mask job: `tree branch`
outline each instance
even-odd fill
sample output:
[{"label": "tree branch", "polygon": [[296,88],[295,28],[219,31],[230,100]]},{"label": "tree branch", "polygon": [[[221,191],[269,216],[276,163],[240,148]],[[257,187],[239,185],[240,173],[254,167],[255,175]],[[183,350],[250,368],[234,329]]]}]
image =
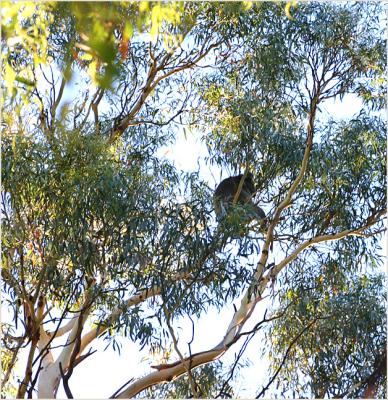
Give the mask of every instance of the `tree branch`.
[{"label": "tree branch", "polygon": [[364,236],[363,231],[368,228],[376,222],[376,220],[372,220],[372,221],[361,227],[357,229],[347,230],[334,234],[323,235],[312,238],[308,240],[303,243],[298,247],[288,256],[278,264],[272,267],[269,271],[268,275],[273,278],[278,275],[281,270],[288,264],[296,258],[302,251],[315,244],[332,241],[336,241],[348,236]]},{"label": "tree branch", "polygon": [[40,319],[43,314],[44,304],[43,299],[39,299],[38,306],[35,316],[33,308],[32,310],[33,318],[31,318],[31,330],[29,334],[31,341],[31,345],[28,357],[27,362],[26,368],[23,380],[19,386],[16,398],[24,398],[28,385],[31,380],[32,376],[32,368],[34,356],[35,351],[39,341],[40,331]]},{"label": "tree branch", "polygon": [[58,107],[63,95],[64,89],[66,83],[65,78],[62,78],[62,79],[58,95],[56,99],[54,97],[53,102],[53,103],[50,110],[51,118],[51,124],[50,128],[52,131],[54,123],[56,111]]},{"label": "tree branch", "polygon": [[[120,393],[116,398],[130,398],[147,388],[161,382],[170,382],[186,372],[184,364],[179,360],[177,363],[164,365],[161,369],[141,378],[132,384],[125,390]],[[216,346],[215,348],[205,352],[195,354],[188,358],[185,358],[185,363],[190,362],[192,369],[200,365],[205,364],[218,358],[228,349],[225,347]]]},{"label": "tree branch", "polygon": [[[117,308],[106,318],[104,322],[91,330],[82,337],[79,353],[80,355],[88,345],[94,340],[108,329],[119,317],[123,312],[123,308]],[[126,301],[126,308],[128,308],[138,304],[148,299],[149,298],[157,296],[161,294],[160,288],[155,288],[151,289],[147,289],[143,291],[139,294],[133,296]]]},{"label": "tree branch", "polygon": [[97,98],[91,102],[91,107],[93,111],[94,117],[95,127],[98,134],[99,132],[99,123],[98,108],[99,104],[101,101],[104,94],[104,90],[100,88],[99,87],[99,92]]},{"label": "tree branch", "polygon": [[57,338],[63,336],[63,335],[71,330],[76,322],[77,318],[77,315],[75,315],[66,325],[56,331],[50,332],[46,332],[46,334],[50,337],[52,337],[54,334],[55,338]]},{"label": "tree branch", "polygon": [[[387,350],[385,345],[382,352],[379,356],[375,361],[374,370],[366,380],[365,378],[366,388],[362,397],[366,399],[375,398],[378,388],[378,384],[380,380],[385,377],[386,378],[386,374],[387,368]],[[385,378],[384,381],[387,382]]]},{"label": "tree branch", "polygon": [[236,204],[239,197],[241,193],[244,182],[248,174],[248,169],[246,169],[241,179],[240,180],[238,187],[233,199],[233,205],[235,205]]},{"label": "tree branch", "polygon": [[[201,393],[201,389],[199,387],[199,394],[197,389],[198,389],[199,385],[198,384],[195,380],[192,374],[191,369],[191,362],[187,363],[184,358],[178,346],[178,341],[175,334],[170,322],[170,314],[165,306],[163,306],[163,309],[165,314],[167,326],[171,336],[173,340],[174,348],[178,355],[188,375],[189,382],[191,387],[193,397],[198,398]],[[190,357],[189,360],[191,361]]]},{"label": "tree branch", "polygon": [[172,69],[156,79],[155,79],[159,71],[163,70],[167,61],[171,57],[172,53],[167,53],[158,66],[156,65],[157,59],[154,59],[148,74],[146,82],[142,90],[142,92],[139,98],[130,111],[118,124],[118,125],[112,128],[109,133],[109,143],[114,142],[119,137],[120,137],[127,127],[131,126],[131,123],[144,104],[150,94],[161,81],[172,75],[194,66],[207,55],[208,55],[211,50],[221,44],[221,42],[211,44],[207,49],[192,60],[178,67]]},{"label": "tree branch", "polygon": [[[319,93],[316,93],[312,100],[310,108],[310,115],[307,127],[307,140],[304,155],[298,176],[292,184],[286,196],[276,209],[273,219],[269,226],[259,261],[251,284],[245,294],[241,302],[240,308],[237,310],[232,319],[227,330],[227,334],[224,339],[226,343],[230,341],[237,331],[238,327],[242,327],[255,304],[257,299],[259,299],[265,288],[269,280],[269,276],[263,277],[264,269],[268,258],[270,246],[273,240],[273,233],[276,226],[280,219],[281,212],[290,205],[292,196],[296,191],[299,185],[302,180],[306,170],[313,142],[314,122],[317,108]],[[254,297],[252,302],[252,293]]]},{"label": "tree branch", "polygon": [[276,378],[277,376],[280,372],[286,360],[291,349],[294,345],[299,339],[311,326],[315,324],[318,319],[319,318],[315,319],[302,329],[294,339],[292,340],[287,349],[280,364],[275,373],[271,378],[268,383],[261,391],[256,397],[256,399],[262,397]]},{"label": "tree branch", "polygon": [[[172,363],[153,366],[157,371],[150,374],[136,381],[125,390],[120,393],[116,398],[125,398],[132,397],[149,387],[162,382],[169,382],[175,379],[181,375],[187,372],[185,364],[189,364],[191,369],[215,360],[222,356],[239,338],[252,332],[253,331],[236,334],[227,344],[224,339],[212,349],[190,355],[182,360]],[[261,324],[278,317],[276,317],[269,319],[265,319],[257,324],[254,329],[258,329]]]},{"label": "tree branch", "polygon": [[82,309],[79,313],[77,319],[77,323],[74,324],[67,339],[65,346],[55,363],[59,366],[59,363],[61,363],[63,368],[67,370],[72,354],[73,354],[73,350],[76,345],[77,340],[77,336],[81,327],[81,329],[88,316],[91,310],[91,302],[90,295],[91,294],[87,293]]},{"label": "tree branch", "polygon": [[[315,116],[319,97],[319,93],[315,93],[311,103],[310,114],[307,129],[307,138],[305,151],[300,171],[297,177],[291,186],[285,198],[276,209],[274,217],[269,227],[259,263],[252,283],[246,292],[241,302],[240,308],[235,312],[226,332],[227,332],[220,344],[208,351],[195,354],[189,357],[192,368],[213,361],[218,358],[240,337],[239,333],[245,323],[252,313],[257,302],[261,300],[261,295],[270,279],[269,276],[263,276],[263,272],[268,256],[268,252],[272,238],[274,229],[280,218],[280,214],[290,203],[293,195],[297,189],[306,171],[309,158],[312,146],[313,138]],[[118,395],[118,398],[132,397],[141,391],[157,383],[174,379],[185,372],[185,365],[182,361],[172,364],[168,364],[161,366],[159,370],[137,381],[124,391]],[[252,289],[256,289],[254,292],[255,295],[252,301]]]}]

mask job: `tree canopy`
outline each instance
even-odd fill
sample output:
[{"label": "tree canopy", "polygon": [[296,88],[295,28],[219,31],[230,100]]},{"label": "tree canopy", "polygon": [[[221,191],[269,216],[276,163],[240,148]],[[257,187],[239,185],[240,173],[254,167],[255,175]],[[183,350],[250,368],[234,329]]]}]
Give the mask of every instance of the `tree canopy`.
[{"label": "tree canopy", "polygon": [[[2,396],[55,398],[61,386],[68,398],[73,398],[72,376],[94,352],[90,346],[103,339],[117,351],[120,336],[137,343],[140,353],[162,355],[146,374],[129,376],[123,387],[109,387],[111,398],[146,397],[237,397],[236,383],[250,366],[243,355],[260,354],[270,365],[250,396],[325,397],[386,397],[386,284],[381,245],[386,223],[386,39],[384,4],[369,2],[288,2],[112,2],[7,3],[2,7],[3,43],[2,226],[2,305],[6,315],[2,323]],[[257,191],[254,199],[268,214],[263,224],[243,223],[244,206],[235,206],[222,224],[215,220],[212,197],[217,178],[252,171]],[[192,338],[207,336],[194,328],[206,313],[228,309],[233,304],[228,325],[218,344],[194,353],[177,332],[183,327],[192,326]],[[200,139],[205,148],[197,169],[182,171],[165,151],[189,136]],[[328,114],[328,104],[344,104],[352,110],[350,119]],[[21,354],[26,354],[22,375],[15,372]],[[234,363],[224,362],[223,354],[237,351]]]}]

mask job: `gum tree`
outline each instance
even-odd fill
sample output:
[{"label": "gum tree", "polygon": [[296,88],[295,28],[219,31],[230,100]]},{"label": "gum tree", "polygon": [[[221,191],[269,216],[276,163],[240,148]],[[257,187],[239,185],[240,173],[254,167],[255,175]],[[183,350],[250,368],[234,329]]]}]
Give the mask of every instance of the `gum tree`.
[{"label": "gum tree", "polygon": [[[299,5],[291,21],[274,6],[262,6],[259,18],[254,13],[246,15],[240,24],[241,45],[220,71],[210,76],[202,89],[207,101],[203,111],[205,126],[211,125],[212,133],[206,136],[211,162],[238,169],[242,164],[255,171],[260,194],[258,200],[270,207],[270,217],[253,283],[255,292],[247,292],[239,311],[243,319],[265,292],[270,281],[276,290],[273,313],[279,317],[268,327],[261,351],[271,354],[271,374],[256,395],[263,396],[277,384],[278,394],[302,397],[383,396],[385,392],[386,331],[384,278],[378,271],[382,261],[379,239],[385,230],[386,196],[385,119],[381,112],[385,106],[385,40],[383,15],[379,5],[363,4],[344,5],[304,3]],[[333,99],[345,100],[349,97],[362,99],[362,108],[354,108],[353,116],[346,120],[337,120],[325,113],[325,104]]]},{"label": "gum tree", "polygon": [[[6,69],[16,71],[16,84],[8,77],[9,98],[5,99],[2,178],[3,250],[3,300],[11,316],[3,331],[5,377],[9,379],[19,351],[28,351],[24,375],[17,386],[17,397],[55,397],[60,383],[71,399],[71,375],[83,360],[94,355],[89,345],[104,339],[115,348],[120,334],[166,358],[148,374],[134,378],[111,396],[124,399],[148,391],[146,395],[213,397],[233,396],[231,381],[235,365],[228,374],[216,359],[265,327],[264,351],[271,347],[273,364],[260,395],[271,389],[275,379],[284,378],[283,391],[292,390],[304,396],[384,393],[381,349],[385,341],[384,307],[377,307],[382,295],[382,278],[375,272],[381,259],[377,249],[386,211],[385,124],[378,110],[384,107],[385,42],[380,34],[381,13],[378,5],[357,5],[304,4],[284,11],[279,5],[266,3],[252,7],[240,4],[178,3],[172,9],[158,3],[117,3],[111,8],[103,3],[44,5],[41,13],[26,13],[22,26],[26,31],[38,14],[48,25],[45,64],[39,65],[25,43],[8,47]],[[161,148],[174,142],[185,127],[196,128],[208,145],[209,165],[255,172],[259,201],[266,206],[268,217],[264,232],[253,225],[241,227],[238,211],[224,227],[215,224],[211,201],[212,189],[201,176],[202,171],[183,173],[161,155]],[[185,350],[176,333],[178,321],[199,318],[210,309],[221,309],[237,299],[241,300],[217,346],[194,353]],[[363,107],[350,121],[323,119],[319,111],[331,98],[342,98],[351,93],[363,99]],[[271,310],[255,321],[253,312],[273,288],[275,295]],[[318,355],[310,349],[313,341],[320,340]],[[366,345],[358,338],[374,330]],[[329,369],[335,359],[344,373]],[[179,381],[164,387],[154,386],[181,377]],[[56,358],[52,349],[62,346]]]}]

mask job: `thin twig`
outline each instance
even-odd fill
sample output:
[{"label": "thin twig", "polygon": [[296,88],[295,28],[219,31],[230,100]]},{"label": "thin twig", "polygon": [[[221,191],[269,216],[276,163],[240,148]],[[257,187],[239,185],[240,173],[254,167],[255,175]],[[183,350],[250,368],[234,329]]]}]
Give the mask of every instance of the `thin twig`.
[{"label": "thin twig", "polygon": [[[178,355],[187,373],[193,396],[193,397],[198,398],[200,393],[201,393],[201,389],[198,384],[195,380],[193,376],[191,371],[191,367],[190,363],[191,357],[188,358],[189,362],[187,363],[179,349],[178,342],[173,329],[170,322],[170,314],[165,305],[163,303],[163,309],[166,319],[166,323],[171,336],[173,341],[174,348]],[[199,394],[197,390],[197,389],[199,389]]]},{"label": "thin twig", "polygon": [[299,339],[311,326],[317,322],[318,318],[316,319],[315,319],[311,322],[299,332],[299,333],[292,341],[288,347],[282,360],[274,375],[271,378],[268,383],[261,391],[256,397],[256,399],[260,398],[268,389],[282,369],[285,362],[291,349],[293,346]]}]

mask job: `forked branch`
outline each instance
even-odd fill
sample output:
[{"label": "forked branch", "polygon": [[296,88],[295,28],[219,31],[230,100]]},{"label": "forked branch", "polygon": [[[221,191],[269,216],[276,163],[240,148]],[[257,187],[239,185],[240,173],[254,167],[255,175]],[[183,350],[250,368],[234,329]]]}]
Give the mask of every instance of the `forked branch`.
[{"label": "forked branch", "polygon": [[197,55],[197,56],[183,64],[169,70],[157,78],[158,73],[164,70],[168,61],[173,53],[169,52],[157,66],[157,58],[153,59],[148,74],[146,82],[138,99],[127,115],[120,120],[112,129],[109,133],[109,142],[111,143],[121,136],[127,127],[131,126],[134,121],[134,119],[141,109],[149,96],[160,82],[172,75],[193,67],[198,64],[201,60],[209,54],[211,50],[219,46],[222,42],[217,42],[210,45],[205,49],[204,45]]}]

